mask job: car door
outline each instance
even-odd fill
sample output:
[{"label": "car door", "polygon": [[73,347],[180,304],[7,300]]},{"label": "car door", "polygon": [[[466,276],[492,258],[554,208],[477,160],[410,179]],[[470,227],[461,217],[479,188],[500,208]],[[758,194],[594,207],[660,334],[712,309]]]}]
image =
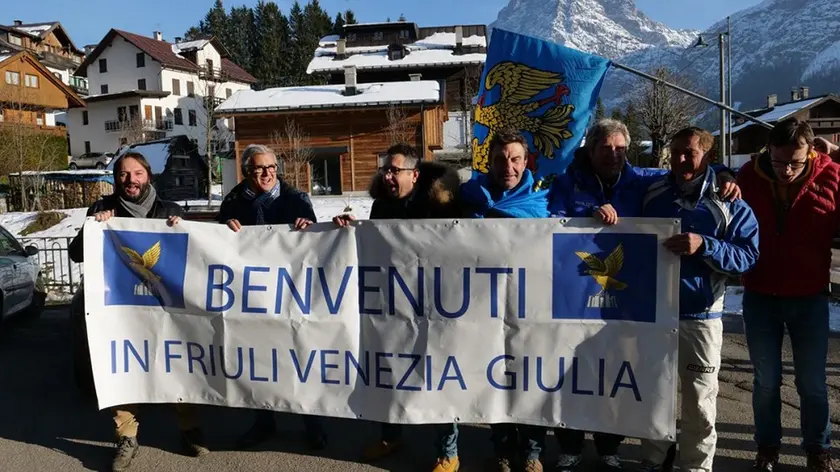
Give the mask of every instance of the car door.
[{"label": "car door", "polygon": [[3,309],[5,313],[13,313],[26,308],[31,302],[35,287],[36,278],[35,265],[19,242],[4,228],[0,227],[0,258],[6,261],[1,267],[11,266],[10,270],[11,274],[3,277],[11,277],[11,282],[3,287],[4,296]]}]

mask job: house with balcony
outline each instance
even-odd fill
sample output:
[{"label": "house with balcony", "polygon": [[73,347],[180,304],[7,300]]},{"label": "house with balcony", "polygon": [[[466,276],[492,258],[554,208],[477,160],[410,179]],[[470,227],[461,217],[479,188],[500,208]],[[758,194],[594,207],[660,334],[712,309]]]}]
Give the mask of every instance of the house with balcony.
[{"label": "house with balcony", "polygon": [[472,133],[472,112],[474,108],[474,98],[478,95],[480,78],[486,58],[487,34],[485,25],[462,25],[423,27],[408,21],[345,25],[340,33],[322,38],[307,69],[307,73],[325,77],[329,84],[343,84],[346,66],[355,67],[359,83],[399,82],[412,80],[439,81],[445,86],[445,107],[447,114],[440,148],[433,150],[435,158],[451,160],[469,160],[468,151]]},{"label": "house with balcony", "polygon": [[[124,146],[181,135],[187,136],[195,145],[200,155],[228,151],[234,139],[232,122],[214,117],[214,109],[226,98],[241,90],[249,90],[256,79],[232,61],[223,45],[214,38],[186,42],[176,37],[172,43],[163,40],[161,32],[154,32],[153,38],[113,29],[86,56],[75,75],[87,78],[91,93],[85,98],[86,108],[69,111],[67,119],[71,153],[74,157],[89,152],[116,152]],[[211,149],[206,149],[208,133],[211,139]]]}]

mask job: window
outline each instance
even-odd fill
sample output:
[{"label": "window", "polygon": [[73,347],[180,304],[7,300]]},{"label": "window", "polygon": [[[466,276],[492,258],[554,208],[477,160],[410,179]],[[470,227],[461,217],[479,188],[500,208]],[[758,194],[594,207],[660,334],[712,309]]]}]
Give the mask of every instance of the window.
[{"label": "window", "polygon": [[188,113],[189,126],[197,126],[197,120],[196,111],[194,110],[189,110]]},{"label": "window", "polygon": [[53,72],[54,77],[55,77],[60,80],[63,80],[61,74],[56,72]]},{"label": "window", "polygon": [[107,59],[101,59],[98,61],[99,65],[99,72],[102,73],[106,73],[107,71]]},{"label": "window", "polygon": [[172,91],[173,95],[179,95],[181,94],[180,89],[180,81],[177,79],[172,79]]},{"label": "window", "polygon": [[101,87],[101,94],[108,94],[109,92],[108,85],[106,84],[102,84]]},{"label": "window", "polygon": [[194,95],[194,84],[192,81],[188,81],[187,84],[187,94],[189,97],[193,97]]},{"label": "window", "polygon": [[122,122],[127,121],[126,108],[125,106],[117,107],[118,121]]},{"label": "window", "polygon": [[384,35],[382,31],[378,31],[374,33],[374,40],[382,40],[384,37]]},{"label": "window", "polygon": [[178,108],[174,108],[174,124],[177,125],[183,125],[183,122],[182,109]]},{"label": "window", "polygon": [[26,87],[33,88],[38,88],[38,76],[29,74],[25,74],[25,83]]},{"label": "window", "polygon": [[207,59],[206,62],[206,67],[208,71],[208,72],[212,73],[214,69],[214,64],[212,60],[211,59]]},{"label": "window", "polygon": [[22,39],[18,36],[13,35],[9,35],[9,42],[11,42],[13,44],[20,46],[22,46]]},{"label": "window", "polygon": [[216,96],[215,90],[215,86],[208,86],[207,91],[207,96],[213,98]]},{"label": "window", "polygon": [[394,49],[389,51],[388,56],[389,56],[389,60],[400,60],[404,58],[404,53],[402,49]]},{"label": "window", "polygon": [[20,72],[6,71],[5,74],[5,79],[7,84],[14,85],[19,85],[20,83]]},{"label": "window", "polygon": [[232,90],[228,88],[227,90],[226,88],[226,98],[230,98],[232,95]]},{"label": "window", "polygon": [[136,66],[139,68],[145,67],[145,54],[141,52],[142,53],[137,53],[136,58]]},{"label": "window", "polygon": [[139,106],[137,105],[132,105],[130,106],[129,107],[129,116],[132,121],[139,119]]},{"label": "window", "polygon": [[356,41],[357,38],[356,33],[351,33],[347,35],[347,41],[353,42],[351,41]]},{"label": "window", "polygon": [[88,111],[86,110],[82,112],[82,117],[83,125],[88,125],[89,123],[89,118]]},{"label": "window", "polygon": [[146,90],[146,79],[138,79],[138,90]]},{"label": "window", "polygon": [[400,38],[404,39],[408,39],[409,37],[409,31],[407,30],[401,30],[399,34]]},{"label": "window", "polygon": [[90,141],[85,141],[84,146],[86,155],[87,153],[88,155],[91,151],[91,145]]}]

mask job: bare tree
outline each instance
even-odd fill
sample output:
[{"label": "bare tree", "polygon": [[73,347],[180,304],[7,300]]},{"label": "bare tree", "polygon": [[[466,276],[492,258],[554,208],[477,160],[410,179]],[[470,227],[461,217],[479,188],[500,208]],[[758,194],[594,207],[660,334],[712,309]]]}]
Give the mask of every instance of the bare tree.
[{"label": "bare tree", "polygon": [[473,125],[475,117],[475,111],[480,90],[481,91],[480,82],[482,70],[477,66],[468,66],[464,68],[463,77],[461,85],[461,93],[459,99],[459,103],[461,110],[464,114],[463,130],[464,136],[464,152],[463,163],[471,165],[473,153]]},{"label": "bare tree", "polygon": [[[702,110],[701,104],[695,98],[668,87],[652,82],[647,84],[641,94],[631,102],[638,113],[641,124],[647,129],[653,144],[652,153],[655,166],[662,167],[667,161],[666,146],[671,137],[679,130],[689,125],[692,121]],[[687,78],[674,73],[666,68],[659,68],[651,74],[670,83],[690,89],[692,85]]]},{"label": "bare tree", "polygon": [[283,128],[277,130],[272,133],[272,139],[276,147],[279,152],[283,167],[283,178],[287,181],[293,183],[296,188],[302,188],[306,181],[309,164],[315,156],[313,149],[306,144],[309,140],[309,135],[292,119],[287,119]]},{"label": "bare tree", "polygon": [[129,119],[125,120],[119,122],[120,129],[119,138],[121,144],[130,145],[145,142],[146,140],[146,132],[143,121],[138,115]]},{"label": "bare tree", "polygon": [[414,145],[416,138],[416,126],[410,122],[410,112],[406,108],[391,104],[387,110],[387,118],[388,122],[387,129],[387,135],[391,145],[395,144],[404,143]]},{"label": "bare tree", "polygon": [[213,196],[212,192],[213,184],[217,177],[214,173],[218,155],[233,139],[233,132],[226,126],[226,120],[215,115],[215,110],[223,100],[220,96],[223,91],[222,87],[226,79],[221,70],[203,68],[199,74],[198,80],[194,84],[193,103],[190,108],[195,112],[194,117],[186,116],[187,123],[194,131],[188,134],[197,144],[198,153],[205,156],[208,167],[207,179],[208,183],[207,193],[208,205],[212,200]]}]

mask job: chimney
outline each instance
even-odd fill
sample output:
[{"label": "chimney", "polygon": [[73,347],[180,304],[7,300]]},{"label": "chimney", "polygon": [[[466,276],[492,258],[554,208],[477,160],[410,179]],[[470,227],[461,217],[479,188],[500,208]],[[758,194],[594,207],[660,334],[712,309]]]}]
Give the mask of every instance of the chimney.
[{"label": "chimney", "polygon": [[800,97],[803,99],[808,99],[810,94],[810,90],[808,86],[804,86],[800,87]]},{"label": "chimney", "polygon": [[181,42],[182,38],[180,37],[175,37],[174,40],[176,44]]},{"label": "chimney", "polygon": [[795,88],[794,87],[791,91],[791,101],[796,101],[800,100],[799,90]]},{"label": "chimney", "polygon": [[348,66],[344,66],[345,78],[345,96],[352,96],[357,94],[357,75],[355,66],[350,65]]},{"label": "chimney", "polygon": [[767,96],[767,108],[773,108],[777,105],[778,101],[778,97],[776,94],[772,94]]},{"label": "chimney", "polygon": [[460,48],[462,46],[463,42],[463,26],[459,25],[455,27],[455,44],[456,48]]},{"label": "chimney", "polygon": [[336,59],[341,60],[346,58],[346,38],[339,38],[336,43]]},{"label": "chimney", "polygon": [[416,82],[421,80],[422,76],[422,74],[418,73],[413,73],[408,75],[411,81]]},{"label": "chimney", "polygon": [[154,31],[153,34],[153,38],[158,41],[163,41],[162,37],[162,33],[159,31]]},{"label": "chimney", "polygon": [[13,20],[14,26],[22,26],[23,23],[22,20]]}]

